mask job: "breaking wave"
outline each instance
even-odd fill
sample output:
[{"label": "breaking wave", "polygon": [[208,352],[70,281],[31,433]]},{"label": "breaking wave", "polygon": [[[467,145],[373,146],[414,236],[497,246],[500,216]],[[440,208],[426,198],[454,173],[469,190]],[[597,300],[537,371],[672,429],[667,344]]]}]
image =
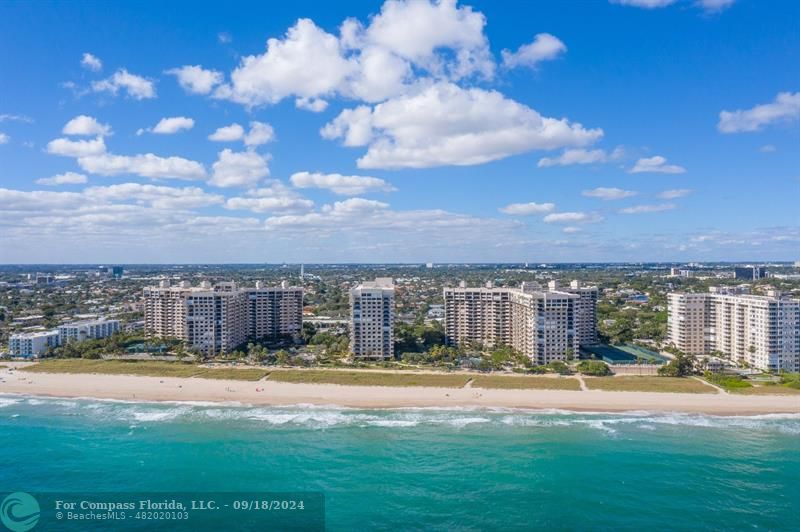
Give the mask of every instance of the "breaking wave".
[{"label": "breaking wave", "polygon": [[399,429],[430,426],[439,426],[455,430],[465,430],[477,427],[491,427],[500,430],[550,430],[580,428],[614,434],[622,430],[656,431],[672,427],[694,427],[704,429],[763,431],[800,435],[800,414],[779,414],[744,416],[721,416],[681,413],[637,411],[617,413],[595,412],[574,412],[554,409],[542,410],[467,407],[457,408],[424,408],[362,409],[312,405],[270,406],[192,402],[154,403],[112,400],[76,399],[71,400],[24,396],[0,396],[0,408],[25,413],[25,409],[46,410],[47,415],[86,416],[99,421],[120,421],[140,426],[168,423],[243,423],[257,427],[297,427],[313,429],[334,429],[340,427]]}]

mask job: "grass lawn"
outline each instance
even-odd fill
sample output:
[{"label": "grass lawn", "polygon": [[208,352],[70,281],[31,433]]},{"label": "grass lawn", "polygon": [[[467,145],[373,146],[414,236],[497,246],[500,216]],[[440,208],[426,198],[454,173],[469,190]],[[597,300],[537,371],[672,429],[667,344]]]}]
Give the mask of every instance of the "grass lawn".
[{"label": "grass lawn", "polygon": [[470,377],[466,375],[448,374],[424,374],[384,373],[369,371],[336,371],[314,370],[278,370],[272,372],[268,379],[272,381],[291,383],[351,385],[364,386],[393,386],[404,387],[413,386],[459,388],[464,386]]},{"label": "grass lawn", "polygon": [[269,371],[253,368],[205,368],[191,363],[181,362],[147,361],[94,360],[80,359],[48,359],[18,370],[42,373],[101,374],[164,377],[193,377],[256,381],[267,375]]},{"label": "grass lawn", "polygon": [[585,377],[584,380],[589,390],[626,391],[657,392],[678,393],[717,393],[713,388],[694,379],[688,378],[664,377],[636,376],[623,376],[619,377]]},{"label": "grass lawn", "polygon": [[507,389],[532,389],[555,390],[580,390],[580,384],[578,380],[573,378],[555,378],[536,376],[506,376],[492,375],[490,376],[480,376],[476,377],[472,385],[474,388]]},{"label": "grass lawn", "polygon": [[169,377],[189,377],[200,373],[205,370],[194,364],[178,362],[148,361],[91,360],[83,359],[48,359],[24,368],[20,368],[20,371],[47,373],[69,373],[84,374],[88,373]]}]

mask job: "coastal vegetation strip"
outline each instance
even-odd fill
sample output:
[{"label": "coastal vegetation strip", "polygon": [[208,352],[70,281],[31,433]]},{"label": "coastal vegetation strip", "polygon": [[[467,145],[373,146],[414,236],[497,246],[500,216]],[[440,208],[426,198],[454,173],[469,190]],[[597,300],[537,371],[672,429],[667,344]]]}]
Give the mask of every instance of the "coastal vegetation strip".
[{"label": "coastal vegetation strip", "polygon": [[525,376],[515,376],[483,375],[475,378],[472,388],[495,389],[530,389],[553,390],[569,390],[580,391],[580,384],[577,379],[569,377],[555,378],[547,377]]},{"label": "coastal vegetation strip", "polygon": [[800,396],[800,389],[795,388],[779,384],[764,384],[735,390],[735,393],[747,395],[795,395]]},{"label": "coastal vegetation strip", "polygon": [[717,393],[714,389],[706,384],[690,378],[668,377],[628,376],[618,377],[586,377],[584,380],[589,390],[622,391],[676,393]]},{"label": "coastal vegetation strip", "polygon": [[467,374],[435,374],[350,371],[302,370],[277,370],[270,373],[269,380],[287,383],[323,384],[332,384],[362,386],[408,387],[413,386],[454,388],[462,388],[471,377]]},{"label": "coastal vegetation strip", "polygon": [[796,395],[800,394],[800,373],[785,373],[776,378],[767,380],[758,378],[750,379],[746,379],[737,375],[707,374],[706,379],[715,384],[724,388],[727,392],[749,395]]},{"label": "coastal vegetation strip", "polygon": [[256,381],[267,375],[268,371],[255,368],[209,368],[190,363],[178,362],[152,361],[89,360],[85,359],[53,359],[42,361],[24,368],[19,371],[41,373],[98,374],[164,377],[197,377],[206,378]]},{"label": "coastal vegetation strip", "polygon": [[262,379],[269,374],[268,370],[256,368],[203,368],[205,370],[193,376],[199,378],[234,380],[257,381]]}]

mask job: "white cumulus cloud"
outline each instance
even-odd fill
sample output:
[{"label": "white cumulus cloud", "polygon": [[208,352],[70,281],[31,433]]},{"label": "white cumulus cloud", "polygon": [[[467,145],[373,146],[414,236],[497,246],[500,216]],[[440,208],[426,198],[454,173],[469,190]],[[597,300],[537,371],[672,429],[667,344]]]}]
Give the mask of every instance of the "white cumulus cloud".
[{"label": "white cumulus cloud", "polygon": [[220,204],[224,203],[224,197],[217,194],[210,194],[198,187],[185,187],[181,188],[134,183],[125,183],[110,186],[86,188],[84,195],[95,200],[108,201],[134,201],[140,204],[146,204],[157,209],[191,209]]},{"label": "white cumulus cloud", "polygon": [[211,185],[223,188],[230,187],[251,187],[257,185],[259,181],[269,175],[268,159],[253,151],[235,152],[229,149],[219,152],[217,161],[213,164],[211,177],[208,182]]},{"label": "white cumulus cloud", "polygon": [[74,184],[82,184],[87,183],[88,179],[85,175],[73,172],[66,172],[62,174],[58,174],[48,178],[41,178],[36,180],[36,184],[51,186]]},{"label": "white cumulus cloud", "polygon": [[583,196],[597,198],[605,201],[622,199],[634,196],[638,194],[637,192],[613,187],[599,187],[594,189],[581,191]]},{"label": "white cumulus cloud", "polygon": [[77,157],[96,156],[105,153],[106,149],[103,137],[99,136],[92,140],[73,140],[65,138],[54,139],[47,144],[46,151],[51,154],[72,157]]},{"label": "white cumulus cloud", "polygon": [[137,131],[137,135],[141,135],[145,132],[150,132],[156,134],[161,134],[165,135],[174,134],[184,130],[189,130],[193,128],[195,124],[195,122],[192,118],[182,117],[174,117],[162,118],[153,128],[141,129]]},{"label": "white cumulus cloud", "polygon": [[244,137],[244,145],[251,147],[262,145],[271,142],[275,139],[275,134],[274,129],[270,124],[257,121],[252,121],[250,124],[250,130]]},{"label": "white cumulus cloud", "polygon": [[217,88],[214,96],[251,106],[276,103],[287,96],[296,96],[302,98],[313,98],[333,93],[356,67],[355,63],[342,56],[338,38],[317,27],[311,19],[300,19],[287,33],[284,39],[269,38],[265,54],[246,56],[231,74],[231,82]]},{"label": "white cumulus cloud", "polygon": [[354,18],[345,19],[336,35],[322,29],[309,19],[300,19],[280,38],[269,38],[265,53],[245,56],[231,74],[229,83],[220,83],[213,91],[213,97],[237,102],[249,107],[276,103],[285,98],[293,97],[298,108],[319,112],[327,108],[327,98],[339,96],[373,103],[402,94],[422,78],[457,80],[470,76],[479,76],[488,80],[494,75],[495,63],[484,31],[486,18],[468,6],[458,6],[455,0],[387,0],[366,26]]},{"label": "white cumulus cloud", "polygon": [[130,73],[124,68],[118,70],[109,78],[92,83],[92,89],[96,92],[108,92],[116,96],[120,90],[124,90],[129,96],[137,100],[156,98],[156,92],[154,83],[150,80],[140,76]]},{"label": "white cumulus cloud", "polygon": [[659,193],[657,195],[658,198],[667,200],[680,198],[689,195],[692,191],[689,189],[669,189],[671,190],[666,190]]},{"label": "white cumulus cloud", "polygon": [[676,2],[676,0],[609,0],[614,4],[630,6],[648,9],[655,9],[669,6]]},{"label": "white cumulus cloud", "polygon": [[321,112],[328,108],[328,103],[326,100],[319,98],[311,98],[304,97],[295,99],[295,104],[297,108],[307,110],[313,112]]},{"label": "white cumulus cloud", "polygon": [[546,223],[564,223],[568,224],[585,223],[597,223],[603,220],[603,217],[595,213],[577,212],[562,212],[558,213],[550,213],[542,219]]},{"label": "white cumulus cloud", "polygon": [[667,203],[661,204],[639,205],[621,209],[618,212],[622,214],[643,214],[648,213],[661,212],[675,209],[677,207],[675,204]]},{"label": "white cumulus cloud", "polygon": [[718,130],[723,133],[753,132],[775,123],[797,121],[800,117],[800,92],[793,93],[783,92],[778,94],[772,103],[758,105],[748,110],[722,111],[719,116]]},{"label": "white cumulus cloud", "polygon": [[369,176],[343,175],[335,173],[330,174],[303,172],[297,172],[291,176],[290,180],[293,185],[298,188],[317,188],[329,190],[336,194],[350,196],[363,194],[370,191],[376,191],[389,192],[397,190],[385,180]]},{"label": "white cumulus cloud", "polygon": [[224,78],[222,73],[214,70],[205,69],[198,65],[187,65],[180,67],[167,70],[165,73],[176,76],[178,83],[185,91],[195,94],[210,94],[214,88],[222,83]]},{"label": "white cumulus cloud", "polygon": [[696,5],[704,10],[708,13],[713,13],[721,11],[731,6],[735,3],[735,0],[697,0]]},{"label": "white cumulus cloud", "polygon": [[111,134],[111,128],[109,125],[100,123],[93,117],[85,115],[79,115],[69,121],[62,129],[62,133],[68,135],[101,136],[107,136]]},{"label": "white cumulus cloud", "polygon": [[532,42],[521,46],[515,53],[505,49],[501,52],[504,66],[511,68],[523,66],[534,68],[542,61],[553,60],[566,53],[567,49],[566,45],[558,38],[548,33],[541,33],[536,35]]},{"label": "white cumulus cloud", "polygon": [[499,209],[500,212],[512,215],[524,215],[522,216],[541,214],[552,212],[556,207],[554,203],[540,203],[531,202],[527,203],[513,203]]},{"label": "white cumulus cloud", "polygon": [[[493,74],[494,66],[488,42],[483,30],[486,24],[485,16],[468,6],[457,6],[456,0],[441,0],[434,2],[423,0],[387,0],[382,6],[380,14],[373,17],[363,36],[364,47],[377,46],[435,74],[445,75],[451,79],[456,79],[476,73],[489,77]],[[453,51],[454,59],[449,61],[441,52],[446,49]]]},{"label": "white cumulus cloud", "polygon": [[602,129],[586,129],[580,124],[561,119],[543,117],[533,109],[505,97],[498,92],[479,89],[464,89],[450,83],[442,82],[430,86],[419,92],[391,99],[372,108],[365,106],[345,110],[321,130],[322,137],[329,139],[342,138],[346,146],[368,146],[367,153],[357,161],[360,168],[419,168],[449,165],[475,165],[538,149],[545,150],[588,145],[603,136]]},{"label": "white cumulus cloud", "polygon": [[655,173],[678,174],[683,173],[687,170],[681,166],[672,164],[667,164],[667,159],[662,156],[654,156],[647,158],[642,158],[638,159],[633,168],[629,169],[629,173]]},{"label": "white cumulus cloud", "polygon": [[208,136],[209,140],[219,142],[231,142],[240,140],[244,138],[244,129],[239,123],[234,123],[230,125],[218,128],[215,132]]},{"label": "white cumulus cloud", "polygon": [[617,147],[610,154],[602,149],[594,149],[590,150],[579,148],[566,150],[557,157],[545,157],[539,160],[537,167],[566,166],[580,164],[587,164],[604,163],[619,159],[624,155],[624,151],[622,147]]},{"label": "white cumulus cloud", "polygon": [[81,62],[82,67],[88,70],[96,72],[102,70],[102,61],[97,57],[92,54],[87,52],[83,54]]},{"label": "white cumulus cloud", "polygon": [[313,208],[314,202],[302,197],[281,183],[275,182],[268,186],[248,191],[245,197],[233,197],[228,199],[225,204],[225,209],[236,210],[248,210],[252,212],[270,212],[287,214],[307,211]]},{"label": "white cumulus cloud", "polygon": [[82,156],[78,159],[78,163],[85,172],[106,176],[129,175],[137,175],[154,179],[179,179],[186,180],[203,179],[206,175],[205,169],[201,163],[180,157],[175,156],[167,157],[162,157],[149,153],[130,156],[109,154]]}]

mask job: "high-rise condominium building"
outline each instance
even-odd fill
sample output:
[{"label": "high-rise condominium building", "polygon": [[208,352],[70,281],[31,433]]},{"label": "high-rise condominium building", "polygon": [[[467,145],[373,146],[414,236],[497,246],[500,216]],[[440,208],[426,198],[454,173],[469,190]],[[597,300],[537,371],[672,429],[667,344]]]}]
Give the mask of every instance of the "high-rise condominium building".
[{"label": "high-rise condominium building", "polygon": [[582,287],[579,282],[572,282],[569,288],[560,288],[553,282],[547,291],[535,283],[523,283],[521,288],[494,287],[489,283],[485,287],[475,288],[466,287],[463,283],[458,288],[444,288],[445,314],[445,330],[447,343],[454,346],[474,344],[490,347],[500,345],[512,346],[539,364],[545,364],[554,360],[562,360],[571,354],[576,355],[580,344],[597,343],[596,317],[597,287]]},{"label": "high-rise condominium building", "polygon": [[446,339],[452,345],[478,344],[488,347],[511,345],[511,291],[506,288],[496,288],[489,282],[483,287],[467,287],[463,281],[458,288],[444,288]]},{"label": "high-rise condominium building", "polygon": [[263,282],[258,281],[254,288],[244,288],[248,299],[249,327],[248,334],[252,338],[287,336],[299,334],[302,328],[303,298],[303,287],[290,287],[285,281],[278,287],[266,287]]},{"label": "high-rise condominium building", "polygon": [[598,342],[597,325],[597,304],[599,291],[596,286],[585,286],[578,280],[573,280],[568,287],[560,287],[557,281],[550,281],[548,286],[550,290],[575,294],[578,298],[575,308],[575,328],[577,341],[579,345],[590,345]]},{"label": "high-rise condominium building", "polygon": [[350,294],[351,319],[350,330],[350,347],[354,357],[364,359],[388,359],[394,356],[393,328],[394,318],[394,286],[391,278],[378,278],[374,281],[365,282],[351,289]]},{"label": "high-rise condominium building", "polygon": [[572,355],[577,356],[579,346],[575,326],[576,309],[579,297],[571,293],[552,291],[531,291],[523,289],[511,292],[512,308],[511,316],[512,330],[511,346],[537,364],[542,365],[559,360],[563,361]]},{"label": "high-rise condominium building", "polygon": [[144,290],[145,308],[145,333],[152,337],[173,337],[185,341],[188,347],[208,354],[230,351],[250,339],[297,333],[302,329],[302,288],[288,286],[284,283],[281,287],[266,287],[259,283],[253,288],[239,288],[234,282],[212,284],[204,281],[197,287],[191,287],[187,281],[172,287],[168,281],[162,281],[158,287],[149,287]]},{"label": "high-rise condominium building", "polygon": [[9,343],[10,356],[30,358],[43,356],[49,347],[57,347],[59,344],[59,334],[57,330],[14,334],[10,336]]},{"label": "high-rise condominium building", "polygon": [[716,289],[708,293],[668,293],[669,310],[668,315],[668,329],[669,341],[686,354],[702,355],[718,351],[738,362],[743,362],[762,370],[800,371],[800,301],[783,297],[776,291],[764,296],[731,293],[725,290]]},{"label": "high-rise condominium building", "polygon": [[61,325],[58,327],[59,341],[60,345],[64,345],[69,342],[81,342],[85,340],[105,338],[112,335],[120,330],[120,325],[118,320],[96,319],[98,320],[87,320],[74,322]]}]

